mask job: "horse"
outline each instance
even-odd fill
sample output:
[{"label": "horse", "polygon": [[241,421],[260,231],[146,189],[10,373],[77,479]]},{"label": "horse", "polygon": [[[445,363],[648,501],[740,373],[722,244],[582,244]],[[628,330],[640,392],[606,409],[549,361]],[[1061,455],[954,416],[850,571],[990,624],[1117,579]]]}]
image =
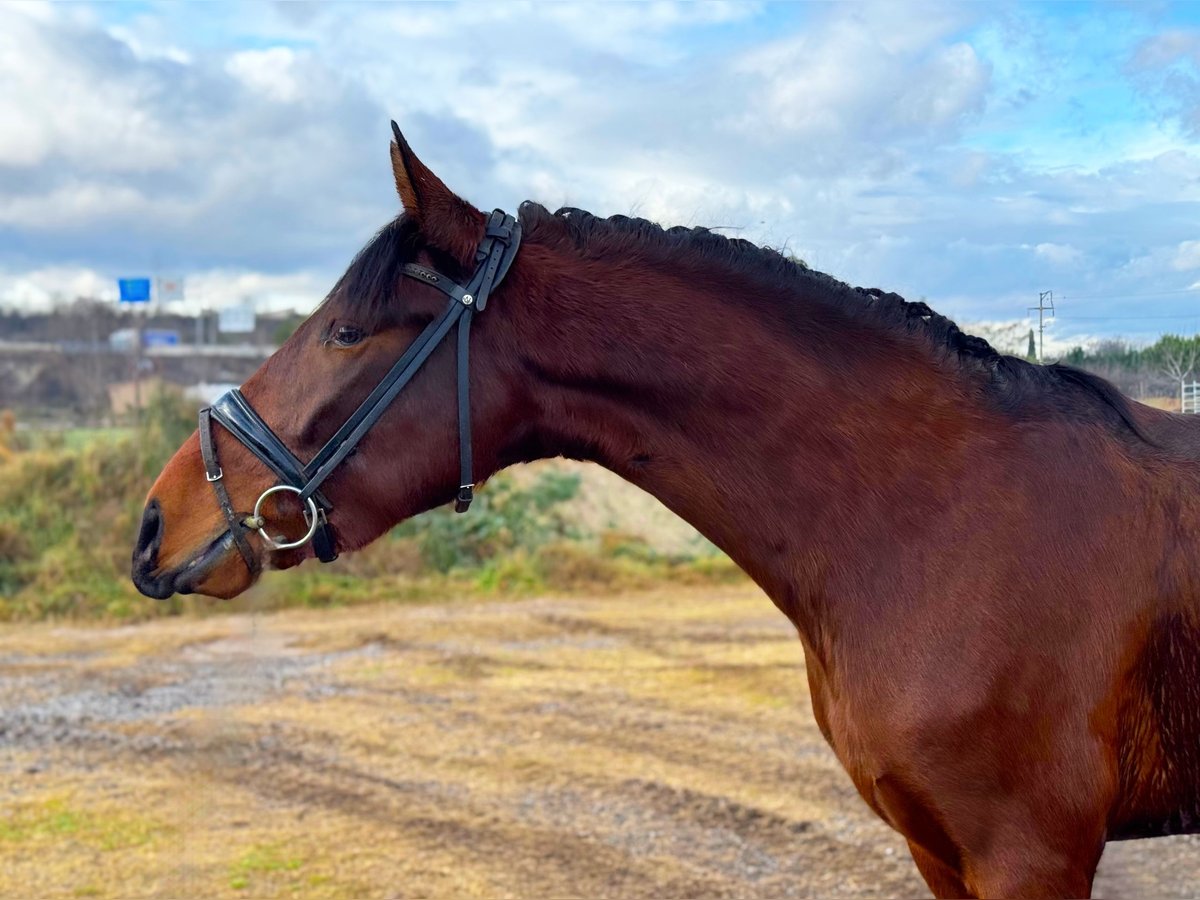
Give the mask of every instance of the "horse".
[{"label": "horse", "polygon": [[1200,421],[1138,405],[1096,376],[1062,365],[1037,365],[999,353],[926,305],[879,289],[854,288],[776,252],[700,228],[662,228],[645,220],[523,204],[517,216],[485,214],[452,192],[416,155],[393,122],[392,166],[402,211],[362,249],[319,307],[232,398],[208,411],[150,489],[133,557],[133,582],[151,597],[192,592],[228,599],[251,587],[263,565],[281,568],[362,548],[410,516],[454,500],[468,506],[475,482],[511,465],[556,456],[596,462],[649,492],[725,551],[798,629],[817,724],[866,804],[907,839],[916,866],[936,896],[1088,896],[1105,841],[1200,831]]}]

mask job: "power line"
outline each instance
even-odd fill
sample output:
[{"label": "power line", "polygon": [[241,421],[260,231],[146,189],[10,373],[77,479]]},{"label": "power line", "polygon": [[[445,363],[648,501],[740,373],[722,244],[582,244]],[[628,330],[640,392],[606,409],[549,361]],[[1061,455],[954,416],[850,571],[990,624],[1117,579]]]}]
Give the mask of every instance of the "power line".
[{"label": "power line", "polygon": [[[1160,315],[1116,316],[1092,316],[1071,314],[1064,316],[1064,320],[1114,321],[1119,320],[1159,320],[1182,319],[1200,319],[1200,311],[1191,313],[1182,314]],[[1036,308],[1031,306],[1031,310]]]},{"label": "power line", "polygon": [[1200,293],[1200,287],[1191,287],[1191,288],[1140,293],[1126,293],[1083,295],[1060,295],[1060,299],[1083,300],[1128,299],[1134,299],[1172,295]]}]

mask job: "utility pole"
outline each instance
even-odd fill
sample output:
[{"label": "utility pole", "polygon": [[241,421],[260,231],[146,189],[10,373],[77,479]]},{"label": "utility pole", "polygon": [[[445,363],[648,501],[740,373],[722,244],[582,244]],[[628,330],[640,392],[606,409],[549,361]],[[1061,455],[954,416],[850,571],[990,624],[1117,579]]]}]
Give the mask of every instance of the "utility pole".
[{"label": "utility pole", "polygon": [[134,319],[134,339],[133,346],[134,374],[133,378],[134,386],[135,425],[141,441],[140,433],[143,422],[141,379],[142,381],[143,352],[144,311],[135,309],[133,313]]},{"label": "utility pole", "polygon": [[1052,290],[1039,292],[1039,306],[1027,308],[1030,312],[1035,311],[1039,312],[1038,335],[1038,363],[1044,363],[1044,327],[1045,313],[1049,313],[1050,317],[1054,317],[1055,313]]}]

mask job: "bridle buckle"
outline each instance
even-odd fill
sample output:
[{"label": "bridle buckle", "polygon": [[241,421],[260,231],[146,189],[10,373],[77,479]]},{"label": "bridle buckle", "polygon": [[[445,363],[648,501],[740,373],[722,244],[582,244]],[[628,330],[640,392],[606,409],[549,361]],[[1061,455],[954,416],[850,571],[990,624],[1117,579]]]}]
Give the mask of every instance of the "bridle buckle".
[{"label": "bridle buckle", "polygon": [[463,513],[467,512],[474,498],[474,483],[466,484],[460,486],[456,497],[454,509],[456,513]]}]

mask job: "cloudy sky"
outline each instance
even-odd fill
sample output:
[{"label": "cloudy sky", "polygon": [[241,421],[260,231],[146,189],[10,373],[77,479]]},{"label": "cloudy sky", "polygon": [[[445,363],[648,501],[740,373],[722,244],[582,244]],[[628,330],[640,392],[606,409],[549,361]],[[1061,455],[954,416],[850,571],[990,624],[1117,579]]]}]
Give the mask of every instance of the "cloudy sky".
[{"label": "cloudy sky", "polygon": [[523,199],[648,217],[667,224],[707,225],[798,253],[813,266],[854,283],[896,290],[967,322],[1019,320],[1042,290],[1053,290],[1059,313],[1052,332],[1060,339],[1105,334],[1144,338],[1200,328],[1200,6],[1150,3],[794,4],[747,3],[508,4],[0,4],[0,303],[29,306],[82,293],[113,296],[117,275],[184,273],[192,302],[217,305],[249,295],[265,306],[313,307],[369,235],[398,211],[388,163],[389,118],[397,118],[417,152],[454,188],[482,208],[513,207]]}]

